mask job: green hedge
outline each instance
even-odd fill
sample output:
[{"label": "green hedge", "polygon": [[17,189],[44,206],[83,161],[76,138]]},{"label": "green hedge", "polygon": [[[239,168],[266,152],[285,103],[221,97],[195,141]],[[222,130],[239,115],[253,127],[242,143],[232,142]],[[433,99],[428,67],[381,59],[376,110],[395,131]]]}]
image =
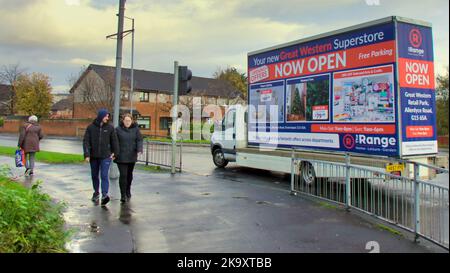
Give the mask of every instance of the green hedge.
[{"label": "green hedge", "polygon": [[0,117],[0,127],[3,127],[4,123],[4,118],[2,117]]}]

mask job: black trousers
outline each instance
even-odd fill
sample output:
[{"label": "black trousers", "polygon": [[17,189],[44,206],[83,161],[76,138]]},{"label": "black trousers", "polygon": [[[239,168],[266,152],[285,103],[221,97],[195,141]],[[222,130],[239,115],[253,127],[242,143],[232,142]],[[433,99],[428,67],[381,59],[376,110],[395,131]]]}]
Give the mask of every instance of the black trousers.
[{"label": "black trousers", "polygon": [[131,186],[133,178],[133,172],[135,164],[136,163],[117,163],[120,175],[119,180],[119,184],[121,195],[122,198],[127,197],[131,197]]}]

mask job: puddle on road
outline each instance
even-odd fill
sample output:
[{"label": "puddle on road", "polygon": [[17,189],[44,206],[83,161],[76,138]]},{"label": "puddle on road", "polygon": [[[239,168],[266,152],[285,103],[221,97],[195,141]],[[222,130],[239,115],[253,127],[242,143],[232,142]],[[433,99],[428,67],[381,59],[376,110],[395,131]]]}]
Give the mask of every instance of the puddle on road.
[{"label": "puddle on road", "polygon": [[231,198],[238,199],[248,199],[248,196],[234,196]]}]

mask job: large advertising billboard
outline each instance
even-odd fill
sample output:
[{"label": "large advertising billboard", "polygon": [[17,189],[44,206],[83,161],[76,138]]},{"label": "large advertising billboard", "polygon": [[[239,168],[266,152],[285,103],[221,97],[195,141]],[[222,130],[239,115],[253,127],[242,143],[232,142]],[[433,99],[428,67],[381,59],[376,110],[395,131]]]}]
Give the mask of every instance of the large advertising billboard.
[{"label": "large advertising billboard", "polygon": [[344,33],[254,54],[248,56],[249,102],[248,146],[261,146],[270,142],[280,148],[309,148],[387,156],[400,156],[399,130],[396,125],[399,121],[397,80],[395,26],[393,21]]}]

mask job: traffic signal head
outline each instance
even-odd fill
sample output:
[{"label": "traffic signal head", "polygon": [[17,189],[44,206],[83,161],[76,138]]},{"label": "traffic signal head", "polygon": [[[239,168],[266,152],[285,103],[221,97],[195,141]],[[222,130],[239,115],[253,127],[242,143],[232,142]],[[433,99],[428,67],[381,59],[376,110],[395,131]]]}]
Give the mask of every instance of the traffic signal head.
[{"label": "traffic signal head", "polygon": [[179,80],[179,95],[185,95],[189,93],[192,89],[192,87],[190,81],[192,78],[192,74],[191,70],[189,70],[187,66],[179,66],[179,72],[178,70],[179,77],[178,82]]}]

